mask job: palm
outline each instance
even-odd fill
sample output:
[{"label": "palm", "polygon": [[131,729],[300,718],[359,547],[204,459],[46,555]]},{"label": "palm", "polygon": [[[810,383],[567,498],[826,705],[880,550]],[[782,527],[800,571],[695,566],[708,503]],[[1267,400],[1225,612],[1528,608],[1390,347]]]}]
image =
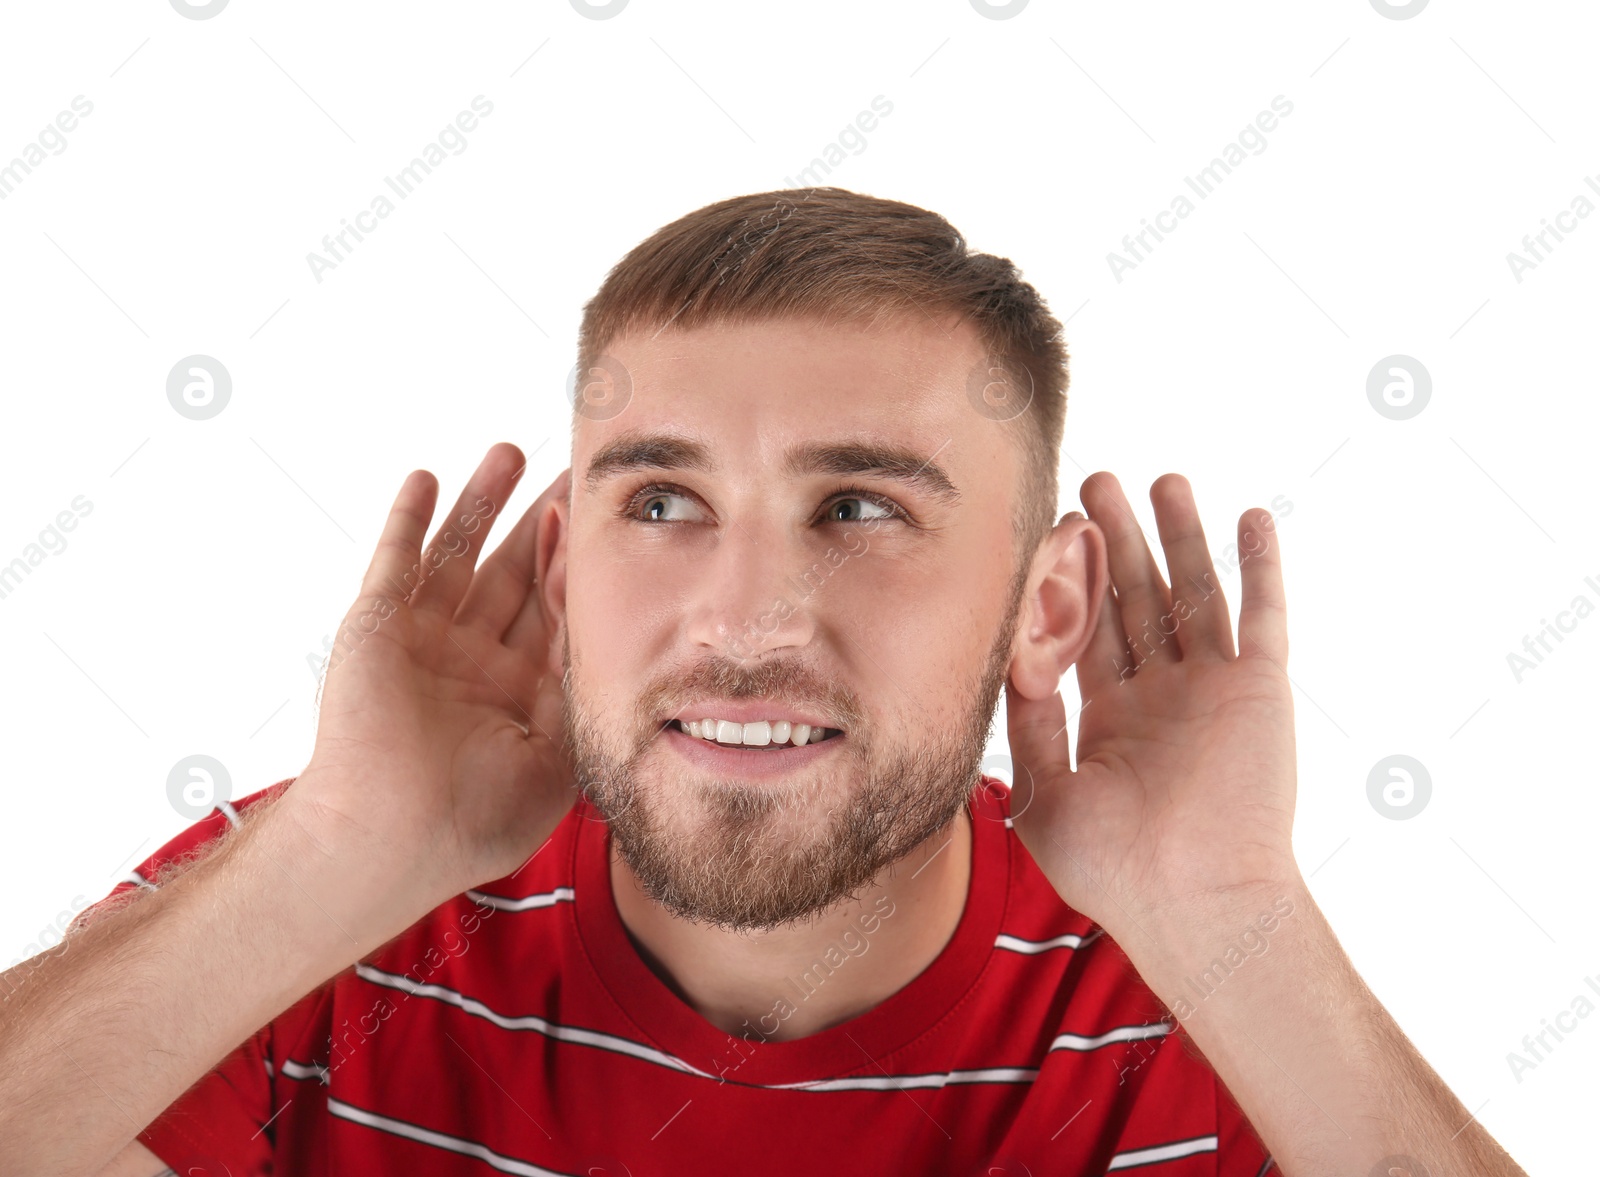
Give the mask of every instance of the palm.
[{"label": "palm", "polygon": [[[1036,701],[1008,689],[1013,749],[1019,768],[1013,805],[1016,831],[1068,903],[1106,922],[1136,920],[1135,911],[1187,893],[1246,885],[1281,872],[1290,855],[1295,771],[1292,698],[1286,673],[1281,607],[1271,611],[1274,583],[1282,600],[1275,545],[1246,561],[1240,631],[1244,649],[1235,655],[1223,593],[1191,591],[1211,568],[1185,486],[1169,485],[1157,508],[1175,582],[1187,588],[1177,599],[1203,602],[1157,631],[1144,628],[1145,614],[1173,616],[1174,604],[1129,513],[1117,511],[1119,493],[1098,487],[1099,521],[1107,533],[1116,597],[1107,592],[1090,645],[1077,664],[1082,706],[1075,772],[1068,763],[1061,696]],[[1138,645],[1131,659],[1125,634],[1172,632],[1164,643]],[[1106,516],[1125,522],[1120,531]]]},{"label": "palm", "polygon": [[444,785],[424,792],[418,818],[447,818],[467,840],[517,821],[513,800],[540,774],[542,754],[554,749],[533,724],[537,675],[531,659],[475,629],[400,609],[331,672],[320,711],[319,763],[353,771],[381,756],[384,762],[406,766],[407,776]]}]

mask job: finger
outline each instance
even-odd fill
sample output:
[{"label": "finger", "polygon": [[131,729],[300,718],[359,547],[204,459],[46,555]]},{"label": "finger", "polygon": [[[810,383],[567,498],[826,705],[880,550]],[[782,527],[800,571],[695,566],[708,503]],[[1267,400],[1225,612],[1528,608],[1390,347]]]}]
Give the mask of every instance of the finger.
[{"label": "finger", "polygon": [[559,473],[518,521],[512,531],[486,560],[475,574],[456,616],[457,623],[475,625],[502,642],[531,599],[537,604],[533,589],[536,583],[538,537],[543,516],[551,502],[565,497],[570,483],[570,468]]},{"label": "finger", "polygon": [[1171,616],[1170,594],[1117,479],[1107,471],[1090,476],[1079,490],[1090,516],[1106,535],[1111,576],[1121,623],[1130,649],[1138,661],[1176,662],[1179,658],[1178,645],[1171,635],[1175,622]]},{"label": "finger", "polygon": [[493,522],[509,498],[527,462],[521,451],[511,443],[498,443],[490,448],[424,553],[412,583],[420,577],[411,601],[415,609],[452,617],[472,578],[473,568]]},{"label": "finger", "polygon": [[392,600],[404,601],[410,592],[403,584],[405,573],[418,562],[421,543],[434,511],[438,488],[438,481],[428,470],[414,470],[405,479],[395,499],[361,586],[362,597],[383,596]]},{"label": "finger", "polygon": [[1215,572],[1190,484],[1181,474],[1167,474],[1156,480],[1150,491],[1172,587],[1173,607],[1178,642],[1183,656],[1219,660],[1231,660],[1234,656],[1232,629],[1227,602]]},{"label": "finger", "polygon": [[455,617],[455,623],[480,629],[498,640],[516,617],[532,588],[539,504],[535,504],[526,511],[503,541],[484,561],[474,574]]},{"label": "finger", "polygon": [[1285,669],[1288,656],[1288,638],[1286,601],[1282,576],[1281,555],[1274,519],[1270,512],[1255,507],[1241,515],[1238,525],[1238,541],[1241,554],[1241,596],[1239,657],[1266,657]]}]

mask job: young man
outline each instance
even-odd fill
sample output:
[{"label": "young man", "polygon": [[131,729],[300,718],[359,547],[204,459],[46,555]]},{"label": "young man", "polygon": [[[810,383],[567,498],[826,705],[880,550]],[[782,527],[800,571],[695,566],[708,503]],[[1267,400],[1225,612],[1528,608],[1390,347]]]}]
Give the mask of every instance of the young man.
[{"label": "young man", "polygon": [[[1167,587],[1112,475],[1082,484],[1087,515],[1053,516],[1067,378],[1060,326],[1008,261],[972,252],[943,218],[904,204],[826,189],[728,199],[666,226],[619,262],[584,312],[571,463],[480,566],[485,539],[523,470],[519,449],[493,446],[426,549],[438,483],[424,471],[406,478],[329,662],[314,753],[304,771],[199,821],[142,865],[55,950],[0,977],[9,996],[0,1026],[0,1174],[247,1174],[1094,1173],[1140,1168],[1166,1177],[1521,1172],[1424,1063],[1354,972],[1308,893],[1290,851],[1295,763],[1281,571],[1268,512],[1244,514],[1239,651],[1186,481],[1168,474],[1151,488],[1172,587]],[[1002,687],[1015,763],[1010,790],[978,769]],[[1075,665],[1084,702],[1076,770],[1070,765],[1059,681]]]}]

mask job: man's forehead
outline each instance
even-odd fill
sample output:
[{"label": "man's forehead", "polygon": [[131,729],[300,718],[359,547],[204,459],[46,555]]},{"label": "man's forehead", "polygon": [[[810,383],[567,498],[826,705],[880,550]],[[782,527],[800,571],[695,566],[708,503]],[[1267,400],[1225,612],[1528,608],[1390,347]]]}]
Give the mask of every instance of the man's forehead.
[{"label": "man's forehead", "polygon": [[671,386],[692,376],[715,384],[721,378],[744,384],[753,378],[765,385],[825,376],[831,383],[888,385],[910,391],[959,382],[979,358],[982,350],[975,329],[965,320],[897,315],[875,324],[853,322],[833,324],[803,317],[707,325],[686,330],[671,324],[651,332],[634,332],[610,342],[605,351],[635,374],[637,381],[647,387],[654,381]]},{"label": "man's forehead", "polygon": [[[919,455],[923,461],[973,424],[966,384],[982,353],[976,332],[967,324],[904,320],[870,328],[788,320],[631,334],[606,347],[599,373],[612,383],[607,412],[575,415],[574,471],[581,480],[594,454],[641,441],[668,443],[675,437],[694,442],[714,460],[760,452],[764,460],[786,459],[805,446],[877,445],[892,456]],[[671,465],[702,466],[678,453]],[[812,454],[810,467],[825,466],[827,458]]]}]

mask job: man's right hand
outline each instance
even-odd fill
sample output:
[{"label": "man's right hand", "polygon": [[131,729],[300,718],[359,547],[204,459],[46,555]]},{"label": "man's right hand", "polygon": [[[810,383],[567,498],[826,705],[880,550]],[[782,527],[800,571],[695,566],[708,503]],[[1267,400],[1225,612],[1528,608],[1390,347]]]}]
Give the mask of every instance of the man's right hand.
[{"label": "man's right hand", "polygon": [[339,629],[323,684],[318,732],[310,764],[280,800],[314,840],[361,863],[376,895],[389,894],[408,910],[384,912],[401,927],[469,887],[512,873],[544,843],[577,797],[561,738],[561,678],[559,648],[539,592],[561,527],[565,527],[570,470],[561,472],[479,569],[475,564],[526,463],[519,448],[502,442],[490,449],[424,553],[421,543],[434,512],[439,484],[427,470],[413,471],[400,488],[359,593]]}]

